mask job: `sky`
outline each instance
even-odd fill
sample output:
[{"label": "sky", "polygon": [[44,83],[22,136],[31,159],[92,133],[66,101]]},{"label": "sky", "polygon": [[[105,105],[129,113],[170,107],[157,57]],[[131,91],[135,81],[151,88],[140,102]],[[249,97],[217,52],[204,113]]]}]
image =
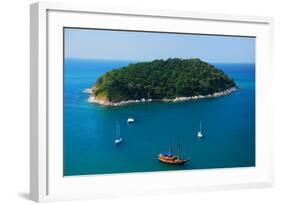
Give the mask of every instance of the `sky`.
[{"label": "sky", "polygon": [[87,29],[65,28],[64,30],[64,50],[66,58],[99,59],[124,60],[141,61],[150,61],[155,59],[180,58],[199,58],[210,63],[255,63],[255,37],[244,37],[228,36],[208,35],[181,34],[169,33],[141,32]]}]

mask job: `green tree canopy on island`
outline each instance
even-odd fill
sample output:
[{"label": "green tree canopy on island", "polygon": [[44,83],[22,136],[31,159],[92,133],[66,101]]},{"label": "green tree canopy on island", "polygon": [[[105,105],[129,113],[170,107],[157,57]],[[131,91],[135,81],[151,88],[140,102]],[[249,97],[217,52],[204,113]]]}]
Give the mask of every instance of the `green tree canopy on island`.
[{"label": "green tree canopy on island", "polygon": [[230,78],[222,71],[216,68],[211,64],[204,62],[199,59],[187,59],[171,58],[173,59],[161,60],[156,60],[149,62],[144,62],[133,64],[129,64],[128,66],[110,71],[99,77],[96,83],[92,89],[95,96],[105,99],[112,102],[119,102],[125,100],[156,99],[170,99],[178,97],[187,97],[199,95],[207,95],[223,91],[232,87],[236,87],[234,80]]}]

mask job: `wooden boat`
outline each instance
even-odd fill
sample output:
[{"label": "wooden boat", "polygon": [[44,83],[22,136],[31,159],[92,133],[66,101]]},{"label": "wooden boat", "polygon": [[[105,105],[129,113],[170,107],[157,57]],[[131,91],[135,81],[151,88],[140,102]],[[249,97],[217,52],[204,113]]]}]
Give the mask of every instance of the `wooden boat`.
[{"label": "wooden boat", "polygon": [[180,152],[180,148],[181,150],[180,144],[178,144],[178,156],[172,155],[171,150],[171,145],[169,145],[169,152],[166,154],[162,154],[161,152],[158,156],[158,159],[162,162],[164,163],[178,165],[184,164],[188,161],[184,159],[181,159]]}]

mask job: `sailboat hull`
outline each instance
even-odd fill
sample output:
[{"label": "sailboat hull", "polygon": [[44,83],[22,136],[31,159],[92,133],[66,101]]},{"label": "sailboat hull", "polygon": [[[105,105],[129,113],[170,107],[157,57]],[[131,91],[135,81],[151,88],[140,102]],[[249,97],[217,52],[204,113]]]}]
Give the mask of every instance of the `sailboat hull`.
[{"label": "sailboat hull", "polygon": [[133,123],[134,123],[134,119],[133,118],[129,118],[127,121],[128,124]]},{"label": "sailboat hull", "polygon": [[120,144],[122,142],[122,138],[118,138],[120,139],[116,139],[115,142],[116,145]]},{"label": "sailboat hull", "polygon": [[204,135],[200,132],[198,132],[197,136],[199,137],[197,138],[202,138],[203,136]]},{"label": "sailboat hull", "polygon": [[187,161],[188,160],[179,159],[175,156],[171,155],[173,156],[169,156],[160,154],[158,157],[159,161],[167,164],[180,165],[182,165],[186,163]]}]

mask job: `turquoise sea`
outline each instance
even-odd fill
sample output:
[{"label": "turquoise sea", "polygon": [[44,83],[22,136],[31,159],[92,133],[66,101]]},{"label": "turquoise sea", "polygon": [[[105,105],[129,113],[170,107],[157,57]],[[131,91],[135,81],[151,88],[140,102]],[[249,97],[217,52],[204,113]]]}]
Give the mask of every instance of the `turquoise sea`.
[{"label": "turquoise sea", "polygon": [[[97,60],[65,59],[64,74],[64,176],[101,174],[156,171],[179,170],[240,167],[248,167],[255,166],[255,64],[214,64],[235,80],[241,89],[229,95],[223,97],[176,103],[153,103],[137,104],[119,107],[105,107],[87,103],[88,94],[83,93],[84,89],[92,86],[99,76],[112,69],[127,65],[133,62],[123,61]],[[190,162],[180,166],[164,164],[158,161],[157,156],[160,152],[167,152],[169,143],[172,143],[174,153],[176,154],[176,147],[179,142],[182,148],[182,158],[190,157]],[[120,130],[123,143],[118,146],[114,144],[117,120],[120,125]],[[202,121],[202,129],[204,136],[201,140],[197,138],[200,120]],[[127,119],[131,112],[137,122],[127,125]]]}]

